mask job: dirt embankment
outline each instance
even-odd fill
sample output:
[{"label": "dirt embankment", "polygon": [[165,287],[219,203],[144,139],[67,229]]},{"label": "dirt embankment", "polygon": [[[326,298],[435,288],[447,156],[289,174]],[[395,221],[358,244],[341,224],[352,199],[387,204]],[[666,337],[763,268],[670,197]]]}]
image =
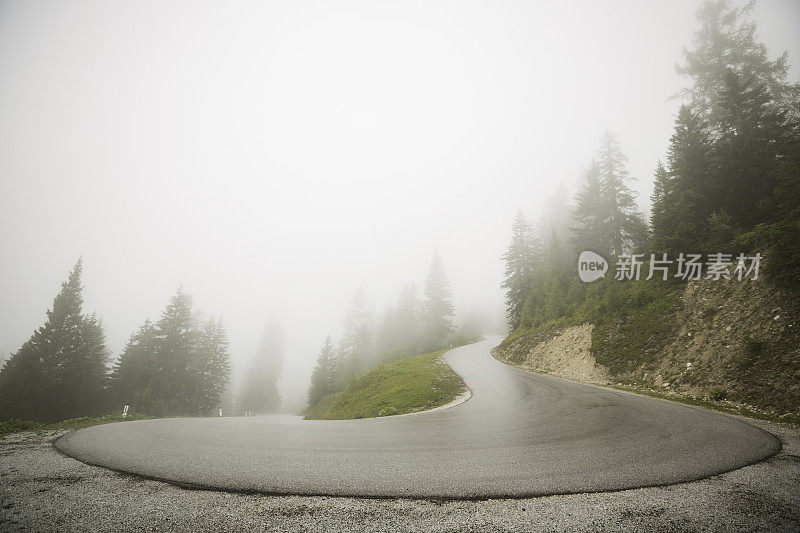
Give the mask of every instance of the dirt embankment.
[{"label": "dirt embankment", "polygon": [[610,382],[608,371],[605,367],[598,365],[591,351],[593,325],[585,324],[564,329],[547,336],[522,336],[515,340],[507,350],[495,350],[494,356],[532,372],[543,373],[583,382],[605,384]]},{"label": "dirt embankment", "polygon": [[665,340],[661,356],[650,365],[642,365],[626,376],[635,382],[714,400],[729,400],[776,413],[800,410],[800,312],[796,298],[760,280],[748,283],[729,281],[714,282],[705,280],[688,284],[681,295],[681,306],[670,319],[675,324],[673,336]]},{"label": "dirt embankment", "polygon": [[[753,282],[703,280],[689,283],[682,288],[672,311],[659,318],[658,322],[666,327],[651,331],[639,331],[634,315],[597,327],[586,324],[556,330],[541,328],[525,332],[495,350],[496,358],[529,370],[589,383],[618,383],[640,389],[694,397],[758,410],[773,415],[797,418],[800,414],[800,302],[795,294],[776,288],[763,278]],[[608,354],[623,336],[642,338],[645,349],[627,354],[619,350]],[[616,360],[617,371],[613,372],[601,363]],[[620,354],[627,359],[620,364]],[[608,342],[613,336],[616,343]]]}]

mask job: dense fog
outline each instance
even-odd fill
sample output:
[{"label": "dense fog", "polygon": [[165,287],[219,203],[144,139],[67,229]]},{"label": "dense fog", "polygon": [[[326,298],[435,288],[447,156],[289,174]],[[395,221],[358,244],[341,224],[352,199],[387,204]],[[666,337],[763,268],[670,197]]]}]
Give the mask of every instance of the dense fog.
[{"label": "dense fog", "polygon": [[[505,331],[502,258],[518,208],[536,220],[560,186],[571,192],[607,129],[618,134],[643,212],[647,213],[655,166],[671,133],[679,104],[673,97],[685,85],[673,67],[696,29],[695,2],[449,2],[415,3],[365,2],[236,2],[231,5],[195,3],[0,2],[0,310],[0,351],[8,358],[38,329],[72,266],[83,257],[84,309],[101,317],[109,351],[115,358],[146,318],[156,321],[179,286],[192,297],[195,309],[221,320],[229,336],[234,388],[241,384],[267,325],[281,324],[284,354],[279,386],[286,413],[302,409],[312,367],[327,335],[339,340],[354,295],[360,289],[376,320],[411,281],[421,289],[437,251],[450,283],[457,321],[488,333]],[[757,3],[752,14],[769,49],[800,57],[800,3],[789,0]],[[789,78],[800,79],[800,62],[794,60]]]}]

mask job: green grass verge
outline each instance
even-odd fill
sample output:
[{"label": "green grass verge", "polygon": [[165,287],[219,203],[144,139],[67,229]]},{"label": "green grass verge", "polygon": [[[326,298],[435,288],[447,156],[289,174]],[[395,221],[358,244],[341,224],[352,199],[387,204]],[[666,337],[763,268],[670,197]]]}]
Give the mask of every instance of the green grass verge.
[{"label": "green grass verge", "polygon": [[441,359],[446,349],[403,359],[378,366],[352,381],[344,391],[326,396],[315,405],[307,409],[304,414],[306,419],[354,419],[402,414],[434,408],[449,403],[466,390],[466,386],[458,375]]},{"label": "green grass verge", "polygon": [[98,417],[82,417],[70,419],[50,424],[43,424],[28,420],[23,421],[14,419],[0,422],[0,435],[5,435],[24,431],[47,430],[73,430],[96,425],[116,422],[138,420],[152,418],[148,416],[136,414],[129,414],[126,418],[122,418],[121,414],[111,414]]}]

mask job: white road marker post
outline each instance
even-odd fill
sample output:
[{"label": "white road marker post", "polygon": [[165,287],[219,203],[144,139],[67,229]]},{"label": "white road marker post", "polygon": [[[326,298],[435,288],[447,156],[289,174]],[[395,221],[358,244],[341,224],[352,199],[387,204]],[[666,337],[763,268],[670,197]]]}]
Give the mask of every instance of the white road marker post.
[{"label": "white road marker post", "polygon": [[223,412],[221,406],[218,411],[219,411],[219,416],[221,417],[223,416]]},{"label": "white road marker post", "polygon": [[129,409],[129,405],[125,405],[123,409],[122,416],[122,418],[126,418]]}]

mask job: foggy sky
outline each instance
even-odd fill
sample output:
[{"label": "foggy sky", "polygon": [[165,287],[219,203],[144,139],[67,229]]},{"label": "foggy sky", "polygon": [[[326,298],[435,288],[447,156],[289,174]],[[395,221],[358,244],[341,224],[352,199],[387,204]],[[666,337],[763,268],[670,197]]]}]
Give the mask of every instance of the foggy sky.
[{"label": "foggy sky", "polygon": [[[434,251],[439,251],[450,278],[458,312],[477,311],[502,320],[501,260],[516,209],[535,217],[559,181],[572,188],[607,128],[618,133],[644,210],[648,204],[656,161],[665,155],[679,101],[668,99],[685,84],[673,69],[696,29],[695,2],[184,2],[40,2],[0,1],[0,349],[12,354],[45,320],[45,313],[78,256],[84,256],[85,309],[101,315],[110,348],[115,357],[144,318],[155,319],[181,283],[202,311],[222,317],[230,336],[235,379],[255,352],[262,328],[274,312],[284,324],[287,352],[282,390],[291,404],[301,403],[313,361],[328,332],[336,336],[355,288],[362,285],[379,315],[404,283],[414,280],[420,289]],[[787,0],[757,4],[754,17],[773,57],[788,49],[793,80],[800,80],[800,3]]]}]

